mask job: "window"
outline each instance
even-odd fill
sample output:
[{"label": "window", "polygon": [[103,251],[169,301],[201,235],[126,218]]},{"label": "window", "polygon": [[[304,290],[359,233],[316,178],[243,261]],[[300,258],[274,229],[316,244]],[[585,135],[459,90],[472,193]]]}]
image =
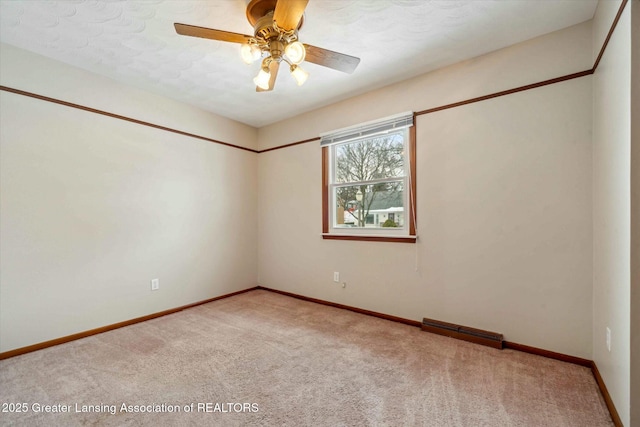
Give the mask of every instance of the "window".
[{"label": "window", "polygon": [[363,240],[409,242],[415,242],[415,134],[413,126],[413,112],[399,115],[328,133],[321,137],[323,164],[323,239]]}]

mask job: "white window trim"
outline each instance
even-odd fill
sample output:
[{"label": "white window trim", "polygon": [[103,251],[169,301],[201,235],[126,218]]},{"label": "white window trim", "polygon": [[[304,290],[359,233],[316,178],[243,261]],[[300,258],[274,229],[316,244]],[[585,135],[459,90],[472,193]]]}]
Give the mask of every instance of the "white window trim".
[{"label": "white window trim", "polygon": [[[320,144],[322,149],[322,238],[333,240],[350,240],[407,243],[417,243],[416,204],[416,170],[416,144],[415,115],[411,112],[404,113],[321,134]],[[409,202],[405,202],[404,223],[405,230],[400,231],[396,228],[347,227],[343,228],[333,227],[335,213],[332,207],[336,205],[333,188],[329,186],[332,179],[334,157],[330,152],[330,145],[344,143],[352,140],[359,139],[365,136],[372,137],[377,133],[395,131],[400,128],[408,128],[405,142],[407,149],[405,157],[406,161],[405,166],[408,170],[405,175],[405,196]]]}]

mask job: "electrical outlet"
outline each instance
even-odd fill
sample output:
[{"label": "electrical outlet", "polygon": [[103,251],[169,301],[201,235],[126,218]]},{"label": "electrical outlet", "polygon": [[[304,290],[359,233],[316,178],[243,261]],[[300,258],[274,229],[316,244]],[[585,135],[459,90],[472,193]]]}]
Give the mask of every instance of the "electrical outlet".
[{"label": "electrical outlet", "polygon": [[606,346],[608,351],[610,352],[611,350],[611,331],[609,327],[606,327]]},{"label": "electrical outlet", "polygon": [[335,283],[336,281],[336,283],[340,281],[339,276],[339,272],[334,272],[333,279]]},{"label": "electrical outlet", "polygon": [[159,289],[159,279],[156,278],[151,280],[151,290],[154,291]]}]

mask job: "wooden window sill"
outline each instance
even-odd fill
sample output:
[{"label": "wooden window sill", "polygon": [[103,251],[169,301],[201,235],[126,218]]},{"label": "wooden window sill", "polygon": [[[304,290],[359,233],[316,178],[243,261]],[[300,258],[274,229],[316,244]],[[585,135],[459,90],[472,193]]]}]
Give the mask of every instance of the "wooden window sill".
[{"label": "wooden window sill", "polygon": [[332,240],[340,240],[363,241],[388,242],[399,243],[416,243],[417,237],[415,236],[391,236],[387,237],[383,236],[352,235],[334,234],[323,234],[322,237],[323,239]]}]

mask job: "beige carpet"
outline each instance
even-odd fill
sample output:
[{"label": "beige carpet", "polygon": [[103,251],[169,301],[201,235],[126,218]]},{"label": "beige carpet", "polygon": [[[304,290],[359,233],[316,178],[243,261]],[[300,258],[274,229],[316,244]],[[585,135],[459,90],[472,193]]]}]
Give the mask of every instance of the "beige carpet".
[{"label": "beige carpet", "polygon": [[[259,289],[150,321],[10,359],[0,361],[0,401],[5,409],[17,409],[8,403],[26,403],[27,413],[0,412],[0,424],[34,426],[115,425],[318,426],[606,426],[613,424],[589,369],[511,350],[497,350],[423,332],[417,328],[295,299]],[[43,412],[69,409],[69,413]]]}]

